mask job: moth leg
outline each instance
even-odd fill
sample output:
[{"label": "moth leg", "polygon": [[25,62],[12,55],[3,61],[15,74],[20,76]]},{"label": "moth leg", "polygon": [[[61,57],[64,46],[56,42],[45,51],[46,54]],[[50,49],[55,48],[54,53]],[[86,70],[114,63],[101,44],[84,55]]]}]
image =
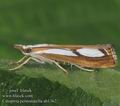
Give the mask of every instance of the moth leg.
[{"label": "moth leg", "polygon": [[16,67],[8,70],[11,70],[9,71],[15,70],[20,68],[25,64],[32,58],[30,57],[28,58],[24,61],[22,62],[24,63],[22,63]]},{"label": "moth leg", "polygon": [[63,73],[64,71],[67,75],[68,73],[68,71],[61,66],[59,65],[60,64],[54,61],[52,62],[59,67],[59,68],[63,70]]},{"label": "moth leg", "polygon": [[84,68],[78,65],[74,65],[78,68],[86,71],[92,72],[90,71],[94,71],[95,70]]},{"label": "moth leg", "polygon": [[25,56],[16,62],[15,63],[17,64],[22,62],[27,56]]},{"label": "moth leg", "polygon": [[33,60],[41,64],[44,64],[45,62],[41,60],[34,58],[30,58]]},{"label": "moth leg", "polygon": [[12,62],[11,64],[18,64],[22,62],[27,56],[25,56],[16,62]]},{"label": "moth leg", "polygon": [[71,68],[72,71],[73,64],[70,64]]}]

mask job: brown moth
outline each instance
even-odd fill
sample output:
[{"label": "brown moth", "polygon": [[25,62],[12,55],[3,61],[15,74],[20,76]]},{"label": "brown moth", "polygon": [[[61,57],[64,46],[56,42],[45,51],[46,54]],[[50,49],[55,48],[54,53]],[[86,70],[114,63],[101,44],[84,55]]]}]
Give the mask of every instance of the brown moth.
[{"label": "brown moth", "polygon": [[111,68],[116,66],[116,61],[117,59],[116,54],[112,46],[113,45],[108,44],[100,45],[64,45],[46,44],[28,45],[21,45],[17,44],[16,43],[15,48],[20,50],[25,56],[17,62],[15,63],[20,63],[18,66],[9,70],[14,70],[18,69],[28,62],[30,60],[35,60],[36,62],[43,63],[47,62],[49,63],[53,63],[63,70],[66,73],[68,73],[66,69],[65,69],[61,66],[60,66],[59,62],[70,63],[68,64],[74,65],[79,68],[86,71],[95,71],[92,69],[99,68]]}]

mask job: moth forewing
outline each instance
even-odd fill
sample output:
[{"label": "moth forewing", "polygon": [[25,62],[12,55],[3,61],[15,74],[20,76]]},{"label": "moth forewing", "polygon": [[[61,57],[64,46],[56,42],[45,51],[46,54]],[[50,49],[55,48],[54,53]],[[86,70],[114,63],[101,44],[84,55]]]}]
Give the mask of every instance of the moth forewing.
[{"label": "moth forewing", "polygon": [[[56,49],[56,53],[54,50],[55,49],[44,50],[41,55],[46,58],[48,58],[52,60],[55,60],[59,62],[68,62],[68,63],[80,65],[81,67],[96,68],[107,68],[114,67],[116,64],[116,60],[115,56],[116,56],[114,51],[111,45],[105,45],[107,46],[103,45],[105,46],[97,46],[99,47],[93,46],[89,46],[86,48],[85,46],[84,48],[82,47],[73,50],[73,47],[72,49],[68,48],[68,50],[66,48],[66,51],[57,53],[57,49],[58,51],[62,50],[61,51],[63,50],[60,48]],[[71,54],[68,55],[67,53],[70,52],[71,49]],[[63,49],[64,51],[64,48]]]},{"label": "moth forewing", "polygon": [[[87,71],[88,69],[86,68],[108,68],[115,67],[116,63],[116,57],[115,52],[112,46],[108,44],[104,45],[57,45],[49,44],[51,45],[45,44],[42,44],[38,45],[26,45],[28,46],[22,45],[18,45],[15,47],[21,50],[23,54],[30,57],[30,59],[35,60],[42,62],[47,62],[54,63],[65,72],[67,73],[67,72],[64,68],[59,65],[59,62],[69,63],[74,65],[78,67]],[[25,61],[24,63],[26,63]]]}]

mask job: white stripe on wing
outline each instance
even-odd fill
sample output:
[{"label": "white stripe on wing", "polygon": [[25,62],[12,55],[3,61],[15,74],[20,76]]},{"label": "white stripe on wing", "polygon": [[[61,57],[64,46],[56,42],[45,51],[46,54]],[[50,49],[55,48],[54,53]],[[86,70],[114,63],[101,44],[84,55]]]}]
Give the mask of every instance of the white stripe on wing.
[{"label": "white stripe on wing", "polygon": [[99,49],[95,49],[91,48],[93,49],[89,48],[80,48],[82,49],[77,49],[77,53],[78,51],[81,55],[89,57],[102,57],[106,55],[101,51]]},{"label": "white stripe on wing", "polygon": [[48,50],[38,51],[33,53],[37,54],[41,53],[40,54],[44,53],[51,54],[55,54],[67,56],[79,56],[77,55],[72,52],[73,51],[62,49],[46,49]]}]

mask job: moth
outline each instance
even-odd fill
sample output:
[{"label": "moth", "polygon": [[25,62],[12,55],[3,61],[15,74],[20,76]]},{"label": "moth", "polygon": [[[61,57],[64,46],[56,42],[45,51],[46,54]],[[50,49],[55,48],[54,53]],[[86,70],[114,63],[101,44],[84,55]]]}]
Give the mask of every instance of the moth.
[{"label": "moth", "polygon": [[16,43],[15,48],[20,50],[25,56],[17,62],[16,63],[20,64],[14,68],[8,70],[14,70],[18,69],[28,62],[29,60],[33,60],[40,63],[44,63],[46,62],[51,63],[56,65],[66,73],[68,73],[69,72],[58,63],[64,62],[62,63],[68,63],[77,67],[83,70],[88,71],[95,71],[92,69],[105,68],[111,68],[116,66],[116,62],[117,58],[114,49],[111,44],[97,45],[62,45],[50,44],[46,44],[28,45],[23,45],[17,44]]}]

